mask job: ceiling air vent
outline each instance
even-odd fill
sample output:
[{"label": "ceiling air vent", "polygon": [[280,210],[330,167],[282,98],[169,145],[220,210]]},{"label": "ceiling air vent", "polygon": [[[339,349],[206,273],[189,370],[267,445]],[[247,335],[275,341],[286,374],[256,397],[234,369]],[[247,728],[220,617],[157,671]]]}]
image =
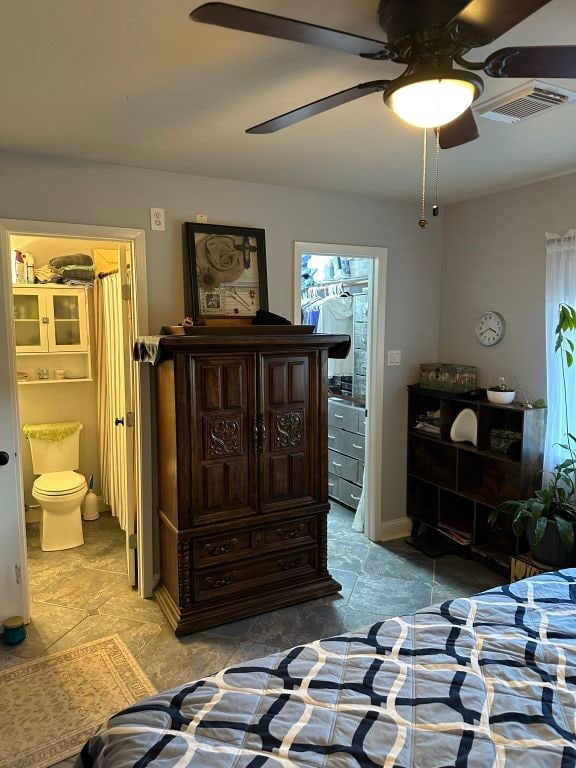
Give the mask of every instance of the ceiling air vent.
[{"label": "ceiling air vent", "polygon": [[488,120],[512,124],[557,107],[576,100],[576,92],[538,81],[532,81],[496,98],[478,105],[475,111],[481,117]]}]

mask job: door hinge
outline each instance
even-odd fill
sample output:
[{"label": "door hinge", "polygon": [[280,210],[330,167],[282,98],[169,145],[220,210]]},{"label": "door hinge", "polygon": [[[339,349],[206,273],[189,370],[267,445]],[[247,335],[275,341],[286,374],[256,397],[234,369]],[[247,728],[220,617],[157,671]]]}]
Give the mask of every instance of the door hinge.
[{"label": "door hinge", "polygon": [[122,299],[127,301],[131,301],[132,297],[132,295],[131,284],[127,283],[128,284],[122,284],[121,289],[122,295]]},{"label": "door hinge", "polygon": [[19,586],[20,585],[22,581],[22,575],[21,566],[17,564],[15,564],[15,572],[16,582]]},{"label": "door hinge", "polygon": [[137,548],[137,535],[135,532],[134,534],[130,534],[128,538],[128,545],[129,549],[134,550],[138,549]]},{"label": "door hinge", "polygon": [[125,423],[127,427],[132,427],[132,429],[135,425],[135,413],[130,411],[126,413],[125,422]]}]

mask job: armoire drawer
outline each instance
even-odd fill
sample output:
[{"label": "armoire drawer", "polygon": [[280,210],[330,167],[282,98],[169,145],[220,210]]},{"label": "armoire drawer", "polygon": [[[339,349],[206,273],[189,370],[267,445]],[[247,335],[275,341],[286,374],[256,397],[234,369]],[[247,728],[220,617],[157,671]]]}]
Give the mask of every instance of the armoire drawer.
[{"label": "armoire drawer", "polygon": [[347,480],[356,481],[358,473],[358,460],[334,451],[329,451],[329,461],[328,466],[329,472]]},{"label": "armoire drawer", "polygon": [[198,566],[206,565],[225,560],[232,560],[249,556],[252,552],[253,548],[252,533],[250,530],[239,530],[204,538],[196,539],[193,545],[193,562]]},{"label": "armoire drawer", "polygon": [[194,557],[193,561],[196,567],[203,567],[220,562],[229,562],[247,558],[253,555],[271,551],[292,544],[301,546],[314,543],[317,539],[317,517],[307,517],[278,522],[274,524],[251,530],[240,530],[215,536],[198,539],[194,542]]},{"label": "armoire drawer", "polygon": [[342,431],[340,437],[340,446],[339,450],[344,454],[362,460],[364,459],[365,451],[365,437],[359,434]]},{"label": "armoire drawer", "polygon": [[264,587],[285,582],[291,582],[301,577],[311,576],[317,572],[317,552],[315,547],[306,549],[293,549],[258,558],[228,564],[193,573],[194,599],[198,602],[208,601],[241,592],[245,594],[251,591],[267,591]]},{"label": "armoire drawer", "polygon": [[317,517],[309,517],[309,518],[290,520],[268,526],[262,527],[262,544],[266,550],[270,550],[280,546],[285,546],[288,544],[297,544],[304,545],[316,542],[317,538]]}]

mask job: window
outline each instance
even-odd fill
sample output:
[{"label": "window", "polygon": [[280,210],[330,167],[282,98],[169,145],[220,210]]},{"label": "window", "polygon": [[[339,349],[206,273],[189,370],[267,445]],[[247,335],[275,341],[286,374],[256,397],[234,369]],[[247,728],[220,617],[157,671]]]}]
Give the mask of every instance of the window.
[{"label": "window", "polygon": [[568,408],[566,413],[564,405],[564,387],[561,355],[555,352],[555,331],[558,320],[558,308],[562,302],[576,308],[576,228],[562,235],[547,233],[546,292],[546,338],[547,386],[548,415],[544,462],[544,469],[550,471],[559,463],[566,458],[566,453],[557,443],[565,443],[565,436],[569,427],[572,434],[576,434],[576,366],[565,368]]}]

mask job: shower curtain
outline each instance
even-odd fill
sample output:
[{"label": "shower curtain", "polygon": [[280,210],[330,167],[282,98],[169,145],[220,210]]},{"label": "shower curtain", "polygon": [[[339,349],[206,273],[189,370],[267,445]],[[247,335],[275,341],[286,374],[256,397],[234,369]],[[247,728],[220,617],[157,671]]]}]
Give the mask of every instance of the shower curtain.
[{"label": "shower curtain", "polygon": [[126,464],[126,427],[115,425],[115,418],[125,417],[125,387],[131,384],[125,381],[124,350],[124,336],[122,322],[122,299],[120,274],[114,273],[95,280],[95,305],[97,348],[98,392],[98,422],[100,445],[100,462],[102,493],[105,503],[110,506],[112,515],[116,516],[122,529],[126,531],[128,511],[127,485],[130,476]]}]

